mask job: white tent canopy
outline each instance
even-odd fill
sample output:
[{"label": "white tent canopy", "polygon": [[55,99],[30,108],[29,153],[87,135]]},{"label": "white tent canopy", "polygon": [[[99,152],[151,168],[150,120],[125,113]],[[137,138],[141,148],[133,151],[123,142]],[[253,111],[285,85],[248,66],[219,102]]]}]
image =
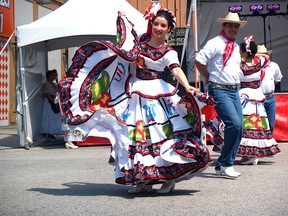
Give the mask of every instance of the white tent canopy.
[{"label": "white tent canopy", "polygon": [[18,61],[17,74],[18,78],[17,89],[17,99],[18,105],[17,109],[18,115],[18,128],[20,135],[20,145],[28,148],[34,142],[43,137],[40,133],[43,102],[42,86],[45,79],[45,73],[48,68],[47,52],[53,50],[64,48],[79,46],[87,42],[97,40],[109,40],[115,43],[117,12],[120,10],[125,11],[129,20],[135,24],[135,29],[139,35],[145,32],[147,26],[142,14],[133,7],[125,0],[107,0],[103,1],[89,0],[70,0],[61,7],[36,21],[29,24],[17,27],[16,31],[18,51]]},{"label": "white tent canopy", "polygon": [[115,38],[116,30],[116,25],[117,11],[122,10],[126,12],[127,16],[135,25],[135,29],[138,33],[146,30],[146,23],[143,18],[143,15],[132,6],[124,0],[107,0],[103,1],[87,0],[70,0],[55,11],[32,23],[18,27],[17,30],[17,43],[18,47],[21,47],[39,42],[45,41],[48,50],[53,50],[61,48],[70,47],[76,44],[81,45],[83,44],[79,38],[91,40],[95,40],[95,34],[99,39]]}]

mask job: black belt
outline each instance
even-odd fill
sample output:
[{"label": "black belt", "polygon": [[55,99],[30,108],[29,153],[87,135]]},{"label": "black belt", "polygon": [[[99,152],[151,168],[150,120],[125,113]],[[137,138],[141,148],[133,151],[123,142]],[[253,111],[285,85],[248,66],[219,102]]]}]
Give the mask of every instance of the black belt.
[{"label": "black belt", "polygon": [[274,93],[275,92],[271,92],[269,93],[264,93],[265,97],[267,98],[273,95]]},{"label": "black belt", "polygon": [[208,85],[211,86],[218,88],[227,89],[236,90],[238,86],[236,85],[225,85],[212,82],[210,82],[209,80]]},{"label": "black belt", "polygon": [[255,89],[259,88],[261,84],[260,80],[255,80],[257,81],[247,82],[241,82],[240,84],[240,88],[250,88]]}]

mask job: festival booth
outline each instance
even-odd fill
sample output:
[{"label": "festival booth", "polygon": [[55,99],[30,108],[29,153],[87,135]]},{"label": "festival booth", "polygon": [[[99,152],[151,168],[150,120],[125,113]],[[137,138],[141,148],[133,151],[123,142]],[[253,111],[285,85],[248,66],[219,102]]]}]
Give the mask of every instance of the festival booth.
[{"label": "festival booth", "polygon": [[[279,65],[283,76],[280,86],[277,90],[276,96],[277,110],[275,126],[274,137],[277,141],[287,141],[288,137],[287,133],[288,129],[288,114],[287,110],[288,104],[288,63],[287,59],[288,41],[288,30],[283,26],[287,26],[287,19],[288,15],[287,10],[287,1],[283,0],[276,1],[281,6],[279,11],[270,12],[266,9],[266,5],[275,3],[275,1],[243,1],[201,0],[198,5],[198,10],[193,11],[195,13],[199,12],[198,18],[198,22],[192,23],[192,27],[189,35],[187,51],[187,70],[189,80],[199,82],[201,78],[194,69],[194,60],[197,53],[208,41],[220,33],[221,27],[216,24],[216,19],[227,15],[229,6],[242,6],[242,10],[239,13],[240,18],[247,20],[247,25],[239,31],[237,38],[237,42],[240,43],[244,41],[244,37],[251,35],[254,35],[255,41],[258,44],[263,44],[266,42],[267,49],[272,50],[271,59]],[[216,115],[213,107],[204,107],[202,110],[206,120],[212,120]],[[260,11],[259,16],[251,16],[253,12],[250,11],[250,5],[256,5],[258,4],[263,5],[264,9]],[[204,86],[200,86],[201,90]],[[275,15],[278,13],[282,15]],[[261,14],[266,14],[262,16]],[[266,32],[266,37],[264,36]],[[206,91],[206,86],[204,88]]]},{"label": "festival booth", "polygon": [[[117,12],[120,10],[125,11],[130,20],[135,24],[135,30],[140,34],[146,31],[147,25],[141,13],[132,6],[126,0],[106,0],[101,2],[93,0],[70,0],[59,8],[36,21],[29,24],[17,27],[16,31],[18,51],[18,59],[17,70],[18,82],[16,87],[18,104],[17,109],[18,117],[17,115],[18,130],[20,137],[20,145],[28,149],[34,142],[44,138],[40,133],[43,102],[42,91],[42,86],[45,79],[45,73],[48,69],[48,61],[47,57],[49,51],[65,48],[80,46],[88,42],[98,40],[109,40],[115,43],[116,35],[116,24]],[[103,141],[107,143],[107,140],[98,140],[99,144]]]}]

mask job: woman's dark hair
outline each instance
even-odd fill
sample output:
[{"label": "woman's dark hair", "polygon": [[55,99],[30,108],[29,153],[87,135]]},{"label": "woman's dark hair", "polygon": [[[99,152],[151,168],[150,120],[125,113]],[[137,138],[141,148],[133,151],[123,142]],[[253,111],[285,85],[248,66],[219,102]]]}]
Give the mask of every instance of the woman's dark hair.
[{"label": "woman's dark hair", "polygon": [[168,27],[172,27],[170,28],[173,29],[175,28],[175,23],[172,16],[173,16],[170,11],[162,9],[163,10],[158,10],[155,16],[154,18],[153,16],[152,23],[153,23],[156,18],[159,17],[163,17],[167,20],[168,24]]},{"label": "woman's dark hair", "polygon": [[56,73],[57,75],[57,70],[55,69],[51,70],[48,70],[46,73],[46,79],[47,79],[52,75],[50,74]]},{"label": "woman's dark hair", "polygon": [[251,52],[247,51],[246,44],[245,42],[241,43],[240,45],[240,49],[242,52],[246,52],[249,56],[254,56],[257,52],[257,46],[255,42],[253,41],[251,41],[250,44],[250,48]]}]

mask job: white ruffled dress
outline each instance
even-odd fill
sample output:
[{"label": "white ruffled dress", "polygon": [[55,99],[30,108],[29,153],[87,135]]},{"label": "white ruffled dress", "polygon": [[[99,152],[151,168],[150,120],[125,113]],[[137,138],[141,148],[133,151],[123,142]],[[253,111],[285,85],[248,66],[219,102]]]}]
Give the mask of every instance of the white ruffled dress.
[{"label": "white ruffled dress", "polygon": [[280,150],[277,143],[272,136],[272,133],[270,129],[266,111],[263,103],[266,99],[262,91],[260,86],[261,82],[261,76],[265,76],[264,65],[269,61],[261,57],[255,57],[254,59],[255,65],[249,66],[242,61],[241,66],[242,73],[240,78],[241,82],[241,87],[239,93],[242,105],[243,117],[244,128],[241,142],[238,150],[238,154],[244,156],[253,156],[262,157],[271,156],[276,154],[280,152]]},{"label": "white ruffled dress", "polygon": [[[156,49],[150,46],[144,41],[140,42],[136,33],[127,18],[119,17],[117,21],[117,26],[119,42],[117,46],[107,41],[95,41],[82,46],[76,53],[66,78],[61,81],[60,100],[64,117],[74,135],[83,140],[89,136],[108,137],[112,145],[111,153],[109,162],[116,167],[115,172],[116,183],[123,184],[136,184],[141,183],[154,184],[173,179],[177,182],[189,179],[204,170],[212,161],[207,147],[203,143],[203,130],[200,110],[207,98],[198,93],[181,98],[177,93],[177,88],[162,80],[161,76],[167,68],[171,69],[179,66],[177,54],[168,44]],[[130,73],[131,67],[136,61],[136,75]]]}]

